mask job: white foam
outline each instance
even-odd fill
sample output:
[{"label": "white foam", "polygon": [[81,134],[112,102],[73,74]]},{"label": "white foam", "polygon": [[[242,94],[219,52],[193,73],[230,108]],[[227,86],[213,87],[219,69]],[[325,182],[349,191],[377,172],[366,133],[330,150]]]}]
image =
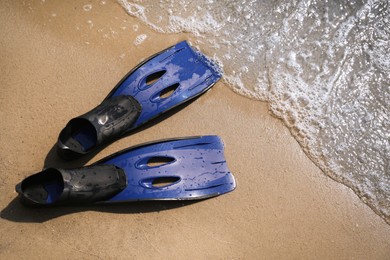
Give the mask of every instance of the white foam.
[{"label": "white foam", "polygon": [[139,35],[138,35],[134,41],[134,45],[139,45],[141,44],[146,40],[147,36],[146,34],[141,34]]},{"label": "white foam", "polygon": [[213,17],[210,13],[207,13],[201,17],[197,16],[188,16],[184,17],[171,15],[169,19],[170,25],[168,32],[190,32],[197,36],[199,36],[203,33],[216,31],[220,29],[219,24]]},{"label": "white foam", "polygon": [[92,5],[91,4],[87,4],[83,6],[83,10],[88,12],[88,11],[92,10]]}]

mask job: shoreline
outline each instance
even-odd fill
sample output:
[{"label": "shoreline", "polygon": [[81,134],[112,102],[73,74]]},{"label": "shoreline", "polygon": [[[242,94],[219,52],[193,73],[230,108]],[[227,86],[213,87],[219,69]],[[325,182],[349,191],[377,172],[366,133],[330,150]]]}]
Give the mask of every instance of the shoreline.
[{"label": "shoreline", "polygon": [[[185,34],[163,35],[154,32],[137,22],[138,30],[134,31],[134,22],[117,3],[108,2],[104,5],[95,4],[91,11],[85,12],[82,7],[85,3],[74,1],[43,4],[39,1],[29,7],[13,1],[4,1],[0,6],[0,15],[4,37],[0,40],[2,52],[1,65],[3,69],[0,111],[3,120],[0,158],[3,168],[0,179],[1,205],[0,231],[7,235],[0,239],[0,258],[43,258],[103,258],[108,259],[149,258],[156,259],[162,256],[173,258],[283,258],[337,258],[384,259],[390,254],[390,226],[359,199],[351,189],[330,179],[309,159],[281,121],[269,115],[267,104],[240,96],[220,82],[189,106],[156,125],[115,142],[96,155],[87,164],[127,147],[148,141],[181,136],[216,134],[224,139],[227,164],[237,180],[236,190],[223,196],[191,204],[149,203],[145,204],[133,203],[110,207],[34,209],[23,208],[15,199],[14,185],[27,176],[40,170],[61,129],[69,119],[86,111],[98,104],[118,81],[141,60],[185,38]],[[139,46],[133,43],[141,33],[148,36]],[[50,158],[52,164],[60,163],[56,158]]]}]

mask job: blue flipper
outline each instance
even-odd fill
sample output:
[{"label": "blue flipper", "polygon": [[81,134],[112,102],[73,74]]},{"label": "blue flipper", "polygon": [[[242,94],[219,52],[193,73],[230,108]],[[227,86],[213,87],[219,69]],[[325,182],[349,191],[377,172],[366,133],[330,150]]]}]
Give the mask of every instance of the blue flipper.
[{"label": "blue flipper", "polygon": [[223,144],[219,136],[204,136],[199,137],[165,140],[144,144],[121,151],[103,159],[87,167],[67,170],[63,169],[48,169],[27,178],[17,185],[16,189],[23,201],[31,205],[82,204],[105,203],[150,200],[189,200],[202,199],[220,195],[234,190],[236,184],[233,176],[228,169],[223,152]]},{"label": "blue flipper", "polygon": [[216,65],[212,63],[201,53],[191,48],[185,40],[151,57],[130,71],[109,94],[100,105],[85,114],[70,120],[66,127],[60,133],[57,145],[60,156],[66,159],[77,158],[88,153],[92,150],[121,137],[143,124],[175,107],[204,93],[216,83],[221,77]]}]

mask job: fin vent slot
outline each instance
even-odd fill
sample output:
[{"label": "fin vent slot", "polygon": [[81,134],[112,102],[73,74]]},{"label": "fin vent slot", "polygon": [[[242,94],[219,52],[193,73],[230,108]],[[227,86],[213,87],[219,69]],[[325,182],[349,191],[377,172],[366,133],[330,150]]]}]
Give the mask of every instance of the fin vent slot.
[{"label": "fin vent slot", "polygon": [[167,156],[155,156],[151,157],[146,157],[141,159],[135,164],[136,168],[140,169],[145,170],[153,168],[165,166],[171,164],[175,162],[177,160],[173,157]]},{"label": "fin vent slot", "polygon": [[158,71],[151,74],[146,77],[145,82],[147,86],[149,86],[153,84],[161,78],[166,72],[166,70],[160,70],[162,71]]},{"label": "fin vent slot", "polygon": [[177,83],[175,84],[170,86],[166,88],[160,92],[159,97],[161,99],[165,99],[173,95],[173,94],[180,85],[181,84]]},{"label": "fin vent slot", "polygon": [[140,185],[146,188],[153,189],[159,189],[167,187],[175,184],[179,182],[180,182],[181,178],[176,176],[163,176],[161,177],[149,178],[141,180],[140,183]]},{"label": "fin vent slot", "polygon": [[156,178],[152,180],[152,187],[158,188],[162,188],[173,184],[178,182],[181,179],[178,177],[163,177],[159,178]]},{"label": "fin vent slot", "polygon": [[175,159],[171,157],[151,157],[147,162],[147,166],[152,167],[156,167],[168,164],[174,161],[175,161]]}]

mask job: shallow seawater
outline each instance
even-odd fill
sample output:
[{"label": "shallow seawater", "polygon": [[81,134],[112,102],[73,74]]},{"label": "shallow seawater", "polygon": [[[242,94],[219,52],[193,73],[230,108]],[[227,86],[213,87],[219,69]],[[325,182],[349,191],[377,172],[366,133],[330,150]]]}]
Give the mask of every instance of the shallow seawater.
[{"label": "shallow seawater", "polygon": [[155,0],[118,0],[129,15],[137,17],[153,29],[162,33],[188,32],[191,43],[219,62],[224,71],[224,80],[238,93],[251,98],[269,102],[269,110],[283,121],[308,155],[327,175],[353,189],[359,197],[390,224],[390,40],[390,1],[301,1],[281,0],[277,1],[237,0],[224,1],[208,0],[191,1]]}]

